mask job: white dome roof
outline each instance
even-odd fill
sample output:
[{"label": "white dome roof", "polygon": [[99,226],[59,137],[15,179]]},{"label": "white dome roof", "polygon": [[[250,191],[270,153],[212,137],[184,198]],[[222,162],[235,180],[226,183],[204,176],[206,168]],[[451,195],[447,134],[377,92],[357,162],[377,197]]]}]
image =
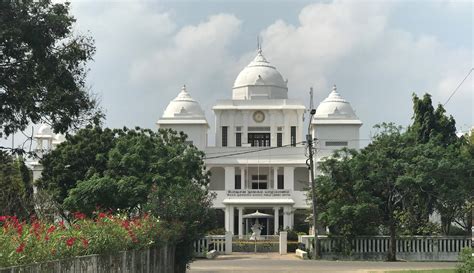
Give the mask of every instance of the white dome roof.
[{"label": "white dome roof", "polygon": [[41,124],[38,129],[37,133],[35,135],[36,138],[51,138],[55,135],[54,134],[50,126],[46,124]]},{"label": "white dome roof", "polygon": [[162,118],[157,123],[171,123],[178,120],[193,120],[198,122],[191,122],[193,123],[207,123],[204,112],[199,103],[190,96],[186,89],[186,86],[183,86],[178,96],[169,103],[164,112]]},{"label": "white dome roof", "polygon": [[233,88],[237,88],[245,86],[262,85],[275,86],[283,88],[287,88],[287,82],[283,78],[281,74],[277,71],[275,67],[271,65],[265,58],[260,49],[257,55],[252,62],[251,62],[240,72],[235,81]]},{"label": "white dome roof", "polygon": [[314,117],[316,119],[346,119],[359,120],[355,113],[349,102],[342,98],[338,92],[336,87],[334,84],[333,90],[325,100],[323,100],[317,108]]}]

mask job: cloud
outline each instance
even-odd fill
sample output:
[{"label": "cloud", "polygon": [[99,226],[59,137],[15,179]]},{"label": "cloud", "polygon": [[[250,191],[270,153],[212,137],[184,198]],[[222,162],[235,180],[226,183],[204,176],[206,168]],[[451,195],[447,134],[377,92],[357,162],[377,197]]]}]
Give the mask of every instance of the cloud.
[{"label": "cloud", "polygon": [[168,83],[170,87],[174,86],[174,90],[177,90],[176,83],[190,83],[194,86],[206,89],[206,85],[209,86],[209,82],[217,75],[226,77],[225,72],[232,69],[233,58],[229,51],[229,46],[239,33],[241,22],[234,15],[226,14],[211,15],[207,20],[196,25],[187,25],[180,29],[176,34],[171,37],[171,43],[165,47],[156,47],[151,54],[134,62],[131,68],[130,75],[133,82],[145,82],[146,84],[160,83],[162,86],[164,82]]},{"label": "cloud", "polygon": [[[333,83],[337,84],[342,95],[350,101],[366,125],[362,135],[366,135],[374,124],[384,121],[393,121],[406,126],[411,116],[411,93],[431,93],[435,102],[444,101],[472,65],[472,53],[469,48],[447,48],[436,36],[428,34],[414,34],[407,30],[394,27],[389,24],[393,10],[393,3],[363,3],[352,1],[336,1],[308,5],[299,14],[299,24],[289,24],[279,19],[262,31],[265,55],[276,64],[284,76],[289,78],[290,95],[306,99],[309,87],[314,85],[316,92],[316,101],[320,101],[326,97]],[[465,85],[463,91],[456,95],[459,107],[449,109],[454,116],[467,123],[473,107],[472,86]]]},{"label": "cloud", "polygon": [[[241,69],[253,59],[254,51],[243,52],[234,48],[243,36],[248,36],[247,31],[260,32],[263,39],[264,55],[289,81],[289,97],[307,100],[309,87],[314,86],[316,92],[315,103],[326,97],[335,82],[342,95],[349,100],[365,124],[361,136],[366,137],[373,125],[382,121],[394,121],[405,126],[409,123],[411,115],[411,93],[431,92],[435,102],[444,102],[472,65],[472,49],[450,44],[431,32],[413,31],[406,26],[394,23],[398,2],[374,2],[338,1],[309,4],[300,11],[296,21],[286,21],[276,16],[274,22],[262,29],[253,29],[253,21],[259,18],[250,18],[226,10],[225,6],[207,13],[196,7],[195,13],[203,15],[195,22],[183,20],[179,9],[172,10],[154,2],[138,1],[134,2],[72,2],[72,10],[78,21],[77,32],[89,31],[96,40],[97,52],[95,62],[91,64],[89,83],[102,97],[103,104],[107,111],[107,125],[113,127],[138,125],[152,128],[170,100],[176,96],[182,84],[186,84],[191,95],[201,103],[212,126],[214,120],[210,109],[217,99],[227,99],[231,97],[232,84]],[[467,81],[447,107],[460,124],[473,123],[473,105],[472,82]],[[463,14],[458,10],[449,9],[448,14]],[[420,22],[421,27],[430,22]]]}]

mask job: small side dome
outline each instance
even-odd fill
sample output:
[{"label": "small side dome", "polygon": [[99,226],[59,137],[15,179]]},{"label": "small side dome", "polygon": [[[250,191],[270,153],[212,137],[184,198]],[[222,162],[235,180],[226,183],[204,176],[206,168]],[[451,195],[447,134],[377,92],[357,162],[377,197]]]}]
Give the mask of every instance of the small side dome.
[{"label": "small side dome", "polygon": [[336,85],[334,85],[332,91],[326,99],[322,101],[318,107],[317,106],[316,112],[314,116],[315,119],[353,119],[357,120],[358,118],[355,113],[349,102],[342,98],[340,94],[337,91]]},{"label": "small side dome", "polygon": [[180,92],[177,97],[170,102],[164,112],[162,118],[205,118],[204,112],[198,102],[193,99],[186,90],[186,86],[183,86]]},{"label": "small side dome", "polygon": [[170,102],[166,108],[162,116],[157,122],[158,125],[171,124],[203,124],[208,125],[204,112],[199,103],[190,96],[186,89],[186,86],[183,86],[180,92],[177,97]]},{"label": "small side dome", "polygon": [[269,63],[263,55],[261,50],[259,50],[257,55],[252,62],[251,62],[240,72],[235,81],[233,86],[234,90],[236,88],[248,86],[261,85],[273,86],[287,89],[287,82],[283,78],[279,71],[273,66]]},{"label": "small side dome", "polygon": [[37,132],[34,137],[37,138],[53,138],[54,134],[50,126],[46,124],[41,124],[39,127]]}]

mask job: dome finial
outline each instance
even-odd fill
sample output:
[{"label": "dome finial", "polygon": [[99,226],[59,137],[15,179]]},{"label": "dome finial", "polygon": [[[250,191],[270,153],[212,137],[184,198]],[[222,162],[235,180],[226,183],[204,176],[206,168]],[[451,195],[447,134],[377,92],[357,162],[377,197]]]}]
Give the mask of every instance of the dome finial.
[{"label": "dome finial", "polygon": [[183,84],[182,89],[181,88],[182,92],[186,92],[187,94],[186,85],[187,84]]},{"label": "dome finial", "polygon": [[337,88],[335,83],[333,86],[333,87],[332,91],[335,92],[337,92]]},{"label": "dome finial", "polygon": [[262,50],[260,37],[261,36],[257,35],[257,51],[260,55],[262,52]]}]

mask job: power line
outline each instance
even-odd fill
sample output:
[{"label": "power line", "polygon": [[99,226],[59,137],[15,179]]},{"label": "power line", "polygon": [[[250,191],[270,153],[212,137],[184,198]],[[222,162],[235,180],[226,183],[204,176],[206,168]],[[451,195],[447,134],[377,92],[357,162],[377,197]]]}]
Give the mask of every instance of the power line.
[{"label": "power line", "polygon": [[[293,144],[289,144],[285,145],[277,147],[271,147],[259,149],[258,150],[246,151],[230,154],[223,155],[211,157],[207,157],[203,159],[213,159],[217,158],[233,156],[238,155],[252,153],[254,153],[262,151],[277,149],[286,147],[294,145],[295,144]],[[306,142],[302,141],[302,142],[295,143],[297,144],[301,144]]]},{"label": "power line", "polygon": [[[267,147],[259,149],[253,150],[248,150],[240,152],[235,151],[237,150],[231,151],[225,151],[212,153],[208,153],[205,155],[215,155],[217,156],[206,157],[203,159],[211,159],[227,157],[238,155],[253,153],[270,150],[288,147],[294,145],[292,144],[288,144],[286,145],[274,147]],[[370,141],[370,139],[344,139],[344,141]],[[332,140],[338,140],[340,141],[342,139],[317,139],[320,140],[325,140],[323,141]],[[321,148],[317,148],[320,150],[333,150],[335,149]],[[295,144],[306,144],[306,141],[300,141],[302,142],[298,142]],[[218,154],[223,154],[221,155],[216,155]],[[238,148],[236,149],[240,149],[242,148]]]},{"label": "power line", "polygon": [[467,79],[474,69],[474,68],[471,68],[465,77],[456,88],[451,94],[447,100],[443,105],[444,107],[447,104],[457,91],[464,82]]}]

